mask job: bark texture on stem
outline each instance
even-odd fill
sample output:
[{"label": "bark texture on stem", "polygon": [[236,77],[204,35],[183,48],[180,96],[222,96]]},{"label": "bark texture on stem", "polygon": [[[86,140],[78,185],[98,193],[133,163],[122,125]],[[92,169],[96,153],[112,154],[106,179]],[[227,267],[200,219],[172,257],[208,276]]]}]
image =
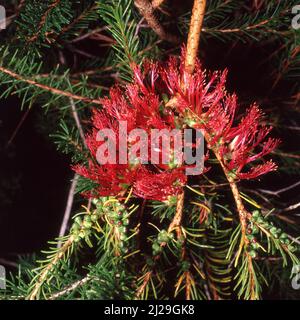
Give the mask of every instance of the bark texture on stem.
[{"label": "bark texture on stem", "polygon": [[156,17],[154,13],[154,9],[155,10],[153,6],[149,0],[135,0],[135,5],[138,9],[141,15],[144,17],[148,24],[159,37],[164,40],[174,43],[178,43],[180,41],[179,40],[176,36],[168,34],[162,26]]},{"label": "bark texture on stem", "polygon": [[184,202],[184,191],[182,194],[178,195],[176,211],[176,213],[168,229],[168,233],[172,232],[175,228],[176,230],[178,239],[181,238],[182,234],[181,227],[181,223],[183,214]]},{"label": "bark texture on stem", "polygon": [[203,23],[205,12],[206,4],[206,0],[195,0],[192,15],[189,34],[188,36],[187,49],[185,64],[185,68],[188,73],[192,74],[194,70],[195,66],[196,57],[198,52],[201,31]]}]

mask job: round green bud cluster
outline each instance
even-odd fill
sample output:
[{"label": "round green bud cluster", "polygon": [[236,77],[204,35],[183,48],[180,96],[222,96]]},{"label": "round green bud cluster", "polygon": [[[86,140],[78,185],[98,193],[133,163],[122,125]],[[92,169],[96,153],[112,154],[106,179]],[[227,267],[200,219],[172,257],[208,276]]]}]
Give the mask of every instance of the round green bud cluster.
[{"label": "round green bud cluster", "polygon": [[[95,220],[94,213],[93,215],[87,214],[88,215],[81,216],[77,216],[74,220],[74,222],[71,228],[71,232],[74,237],[74,241],[77,242],[84,238],[89,236],[91,233],[91,229],[93,225],[93,220]],[[96,221],[98,218],[97,216],[97,218]]]},{"label": "round green bud cluster", "polygon": [[249,242],[248,251],[249,255],[253,258],[255,258],[257,255],[257,251],[259,248],[259,246],[256,238],[255,235],[259,233],[259,231],[258,227],[252,224],[247,226],[247,232],[246,236]]},{"label": "round green bud cluster", "polygon": [[115,202],[108,203],[105,207],[104,205],[103,210],[111,224],[115,226],[118,230],[119,236],[120,242],[119,240],[119,245],[120,251],[124,254],[128,252],[127,241],[126,243],[127,237],[127,228],[130,222],[128,218],[128,216],[127,211],[125,206],[119,202],[113,201]]},{"label": "round green bud cluster", "polygon": [[173,233],[169,233],[165,230],[161,230],[159,234],[158,235],[157,239],[153,242],[152,247],[153,255],[155,256],[161,253],[163,249],[163,245],[167,244],[168,242],[174,238],[174,237]]},{"label": "round green bud cluster", "polygon": [[103,206],[106,201],[109,200],[109,197],[101,197],[103,198],[95,199],[91,202],[96,206],[96,210],[91,213],[92,214],[88,214],[77,216],[74,220],[74,222],[71,228],[71,233],[74,237],[74,241],[77,242],[84,238],[89,237],[92,231],[91,230],[94,224],[98,221],[100,217],[103,212]]},{"label": "round green bud cluster", "polygon": [[282,231],[281,229],[276,227],[273,222],[268,221],[258,210],[254,210],[252,214],[252,221],[256,223],[262,227],[263,228],[269,231],[270,233],[274,238],[279,240],[281,244],[288,246],[288,250],[292,252],[296,251],[297,249],[295,246],[291,245],[291,242],[287,234]]}]

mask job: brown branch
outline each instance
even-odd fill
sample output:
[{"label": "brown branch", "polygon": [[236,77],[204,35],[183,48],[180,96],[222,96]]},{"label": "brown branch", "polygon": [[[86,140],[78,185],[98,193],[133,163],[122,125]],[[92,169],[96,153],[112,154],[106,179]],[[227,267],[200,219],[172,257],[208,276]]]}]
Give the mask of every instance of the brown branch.
[{"label": "brown branch", "polygon": [[149,0],[135,0],[135,5],[139,11],[142,16],[144,17],[148,24],[159,37],[164,40],[174,43],[178,43],[180,41],[179,40],[176,36],[168,34],[165,30],[161,25],[158,20],[155,16],[154,12],[154,8]]},{"label": "brown branch", "polygon": [[194,70],[195,66],[196,57],[198,52],[201,31],[205,14],[206,0],[195,0],[193,9],[189,33],[188,38],[187,46],[187,50],[185,64],[185,68],[188,73],[192,74]]},{"label": "brown branch", "polygon": [[[185,64],[185,68],[188,73],[192,74],[194,71],[200,38],[201,31],[205,12],[206,0],[194,0],[194,5],[192,15],[190,28],[189,32]],[[213,150],[214,153],[221,166],[228,181],[232,192],[239,215],[241,226],[242,236],[239,248],[237,254],[237,260],[241,253],[244,248],[248,245],[249,241],[246,236],[247,224],[247,219],[250,215],[245,208],[241,199],[238,188],[234,179],[229,173],[218,150]],[[248,268],[250,273],[251,293],[251,299],[256,298],[255,289],[255,276],[253,268],[252,259],[250,255],[245,251],[248,262]],[[209,137],[205,135],[205,139],[208,140]]]},{"label": "brown branch", "polygon": [[182,194],[178,195],[176,211],[175,215],[168,229],[168,233],[172,232],[175,228],[177,233],[177,238],[180,239],[182,235],[181,227],[181,223],[183,214],[184,200],[184,191]]},{"label": "brown branch", "polygon": [[41,287],[46,280],[48,275],[59,260],[62,258],[72,245],[74,241],[74,236],[72,235],[63,245],[55,256],[43,271],[40,276],[33,289],[29,296],[26,298],[29,300],[35,300],[39,292]]},{"label": "brown branch", "polygon": [[141,296],[149,282],[151,278],[152,272],[153,271],[149,271],[145,274],[144,279],[142,285],[139,287],[136,293],[136,294],[135,298],[137,299]]},{"label": "brown branch", "polygon": [[190,272],[186,271],[188,272],[185,272],[186,286],[185,290],[186,296],[186,300],[191,300],[191,290],[193,279],[190,273]]},{"label": "brown branch", "polygon": [[155,9],[161,6],[162,4],[165,0],[152,0],[152,7]]},{"label": "brown branch", "polygon": [[42,28],[46,22],[46,20],[49,14],[55,7],[59,5],[61,0],[55,0],[47,9],[42,17],[36,32],[33,36],[28,39],[28,42],[32,42],[36,40]]},{"label": "brown branch", "polygon": [[0,67],[0,72],[2,72],[12,77],[13,78],[24,82],[55,94],[64,96],[75,99],[76,100],[80,100],[87,103],[92,103],[100,105],[101,104],[99,100],[93,99],[92,99],[74,94],[70,92],[61,90],[51,87],[42,84],[30,79],[28,79],[14,72],[3,67]]},{"label": "brown branch", "polygon": [[262,21],[256,24],[245,27],[244,29],[240,28],[222,29],[209,29],[203,28],[202,31],[205,32],[212,32],[229,33],[237,33],[252,30],[258,28],[267,24],[271,21],[271,19],[267,19],[267,20]]},{"label": "brown branch", "polygon": [[272,195],[279,196],[280,194],[295,188],[299,186],[300,185],[300,181],[297,181],[297,182],[287,187],[283,188],[280,189],[275,191],[262,189],[259,189],[257,190],[263,193]]},{"label": "brown branch", "polygon": [[67,25],[63,28],[62,29],[59,34],[55,35],[55,39],[62,35],[68,31],[73,28],[73,26],[77,24],[80,21],[91,11],[95,10],[98,6],[98,4],[94,5],[93,5],[86,9],[76,18],[69,24]]}]

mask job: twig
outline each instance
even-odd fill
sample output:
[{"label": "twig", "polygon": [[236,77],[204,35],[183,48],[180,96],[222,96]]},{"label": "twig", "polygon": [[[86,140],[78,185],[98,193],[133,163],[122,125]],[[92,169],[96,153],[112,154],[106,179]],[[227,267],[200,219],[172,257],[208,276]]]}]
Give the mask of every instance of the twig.
[{"label": "twig", "polygon": [[184,201],[184,191],[182,194],[178,195],[177,202],[176,212],[174,217],[168,229],[168,233],[172,232],[175,228],[177,233],[177,238],[180,239],[182,235],[181,226],[182,217],[183,213]]},{"label": "twig", "polygon": [[[73,204],[75,191],[78,181],[79,176],[76,174],[75,174],[71,184],[71,186],[69,191],[67,203],[63,219],[60,230],[59,234],[59,238],[63,237],[65,234],[70,217]],[[60,240],[57,245],[58,248],[60,248],[62,243]]]},{"label": "twig", "polygon": [[297,182],[287,187],[280,189],[276,191],[261,189],[259,189],[257,190],[263,193],[272,195],[277,196],[281,195],[280,194],[290,190],[294,188],[295,188],[300,185],[300,181]]},{"label": "twig", "polygon": [[36,40],[39,34],[42,29],[43,26],[46,22],[47,18],[50,13],[55,7],[59,5],[61,0],[56,0],[51,4],[49,6],[42,17],[40,22],[37,28],[37,30],[35,34],[27,40],[29,41],[27,42],[32,42]]},{"label": "twig", "polygon": [[201,31],[205,13],[206,0],[195,0],[193,9],[190,27],[189,36],[188,34],[187,50],[185,63],[185,67],[186,71],[192,74],[194,70],[195,66],[196,58],[198,51]]},{"label": "twig", "polygon": [[144,279],[142,284],[138,289],[136,293],[136,294],[135,298],[137,299],[141,296],[150,280],[151,279],[152,271],[148,271],[144,276]]},{"label": "twig", "polygon": [[103,31],[107,29],[106,25],[105,27],[98,28],[90,31],[90,32],[85,33],[85,34],[78,37],[68,42],[72,43],[75,43],[83,40],[89,37],[94,34],[96,34]]},{"label": "twig", "polygon": [[60,297],[65,295],[66,294],[71,292],[79,287],[83,286],[85,284],[93,279],[94,278],[89,275],[88,275],[82,279],[75,282],[61,291],[54,294],[49,297],[48,300],[54,300]]},{"label": "twig", "polygon": [[30,79],[28,79],[14,72],[3,67],[0,67],[0,72],[2,72],[18,80],[37,87],[55,94],[72,98],[75,100],[79,100],[83,101],[87,103],[92,103],[96,104],[101,105],[100,101],[96,99],[92,99],[74,94],[70,92],[61,90],[45,85],[42,84]]},{"label": "twig", "polygon": [[87,144],[86,144],[84,132],[78,115],[75,104],[73,98],[70,98],[71,107],[72,115],[74,119],[79,132],[81,138],[83,143],[87,149]]},{"label": "twig", "polygon": [[191,288],[193,280],[192,276],[191,276],[190,272],[186,271],[188,272],[185,272],[186,286],[185,290],[186,292],[186,300],[191,300]]},{"label": "twig", "polygon": [[152,7],[155,9],[161,6],[162,4],[165,0],[152,0]]},{"label": "twig", "polygon": [[29,300],[35,300],[43,284],[46,280],[48,275],[52,270],[56,264],[65,254],[70,248],[73,244],[74,240],[74,236],[72,234],[67,241],[64,244],[42,272],[40,276],[36,282],[33,289],[27,298]]},{"label": "twig", "polygon": [[135,5],[138,9],[141,15],[144,17],[148,24],[159,37],[164,40],[174,43],[178,43],[180,41],[179,40],[176,36],[168,34],[161,25],[158,20],[155,16],[154,13],[154,9],[150,1],[148,0],[135,0]]},{"label": "twig", "polygon": [[292,205],[290,205],[290,206],[286,208],[281,210],[281,212],[285,212],[294,210],[300,207],[300,202],[297,203]]},{"label": "twig", "polygon": [[228,33],[237,33],[252,30],[258,28],[267,24],[272,20],[270,19],[268,19],[260,22],[254,25],[249,26],[243,29],[239,28],[225,29],[209,29],[203,28],[202,31],[205,32],[210,32],[215,31],[213,32]]}]

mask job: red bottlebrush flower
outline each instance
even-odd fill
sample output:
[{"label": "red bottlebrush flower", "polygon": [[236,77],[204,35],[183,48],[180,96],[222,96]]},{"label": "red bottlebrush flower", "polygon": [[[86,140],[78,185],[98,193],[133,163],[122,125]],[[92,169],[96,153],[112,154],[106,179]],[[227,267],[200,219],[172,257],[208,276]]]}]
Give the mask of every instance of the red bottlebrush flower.
[{"label": "red bottlebrush flower", "polygon": [[[201,69],[201,64],[197,62],[194,75],[187,73],[184,66],[185,49],[180,59],[170,58],[166,64],[149,62],[144,63],[143,70],[137,66],[132,66],[134,74],[133,82],[123,87],[115,87],[110,90],[110,96],[101,100],[103,106],[102,110],[94,110],[92,119],[93,129],[86,139],[87,145],[93,158],[86,167],[78,165],[74,168],[77,173],[96,182],[98,186],[89,196],[119,195],[132,186],[134,195],[147,199],[165,201],[170,196],[175,196],[180,193],[187,180],[184,170],[187,166],[181,162],[174,161],[171,154],[167,163],[155,163],[147,162],[140,153],[136,153],[136,159],[129,163],[118,161],[120,155],[124,153],[124,145],[131,150],[138,139],[119,132],[119,124],[126,123],[128,133],[133,130],[142,129],[147,133],[147,137],[151,137],[151,129],[171,131],[178,128],[182,130],[188,126],[200,130],[204,134],[207,146],[220,156],[225,167],[236,177],[240,179],[251,179],[275,169],[275,164],[270,161],[256,166],[252,164],[271,152],[278,145],[278,140],[272,139],[264,140],[271,129],[261,124],[262,113],[255,104],[246,112],[246,116],[236,126],[235,121],[237,106],[237,99],[235,95],[229,95],[225,89],[227,71],[221,72],[215,72],[209,75]],[[99,130],[110,129],[115,138],[115,142],[111,145],[114,150],[112,157],[118,160],[114,163],[106,163],[100,164],[96,161],[99,150],[106,144],[107,137],[98,137]],[[152,139],[147,138],[139,144],[146,154],[146,158],[150,159]],[[155,152],[162,156],[165,150],[160,143],[155,148]],[[106,157],[110,150],[106,150],[102,155]],[[247,171],[247,167],[251,162],[251,166]],[[259,147],[261,151],[256,152]],[[118,143],[122,140],[123,144]]]},{"label": "red bottlebrush flower", "polygon": [[[246,165],[257,160],[261,159],[266,155],[273,151],[277,146],[280,140],[271,138],[264,140],[272,128],[260,124],[262,117],[262,111],[254,104],[247,112],[246,116],[241,121],[237,127],[234,127],[227,131],[223,138],[225,145],[223,148],[222,152],[227,159],[226,164],[227,168],[235,174],[239,179],[252,179],[268,172],[276,169],[276,165],[271,161],[266,162],[266,163],[254,166],[247,172],[242,171]],[[262,149],[259,152],[255,152],[258,148]]]},{"label": "red bottlebrush flower", "polygon": [[[165,128],[168,132],[175,128],[175,114],[161,111],[161,105],[160,92],[157,92],[157,86],[155,82],[158,78],[158,64],[148,63],[143,74],[138,67],[134,66],[134,80],[132,84],[128,84],[123,90],[120,88],[114,88],[110,90],[110,96],[101,100],[103,106],[103,110],[94,110],[92,120],[93,128],[90,134],[86,138],[86,142],[94,161],[90,161],[87,167],[81,166],[75,166],[74,168],[77,173],[97,183],[98,187],[93,191],[93,195],[89,192],[88,196],[101,196],[122,194],[128,187],[133,187],[133,193],[138,196],[143,198],[164,201],[170,196],[174,196],[181,192],[184,185],[187,179],[183,172],[184,166],[174,163],[170,156],[170,165],[161,163],[153,165],[151,163],[143,163],[142,159],[137,159],[132,163],[122,164],[118,162],[121,149],[125,144],[129,150],[137,140],[128,136],[124,138],[119,132],[119,124],[122,122],[126,123],[127,129],[126,133],[136,129],[141,129],[148,133],[148,147],[145,149],[149,160],[151,151],[151,130],[156,129],[161,130]],[[113,146],[115,149],[116,163],[110,163],[100,164],[96,161],[98,149],[106,143],[105,139],[99,139],[98,132],[104,129],[110,129],[114,135],[117,143]],[[164,151],[161,143],[156,147],[155,151],[160,157]],[[121,147],[118,142],[121,138],[125,139]],[[128,160],[128,154],[126,154],[126,160]]]}]

